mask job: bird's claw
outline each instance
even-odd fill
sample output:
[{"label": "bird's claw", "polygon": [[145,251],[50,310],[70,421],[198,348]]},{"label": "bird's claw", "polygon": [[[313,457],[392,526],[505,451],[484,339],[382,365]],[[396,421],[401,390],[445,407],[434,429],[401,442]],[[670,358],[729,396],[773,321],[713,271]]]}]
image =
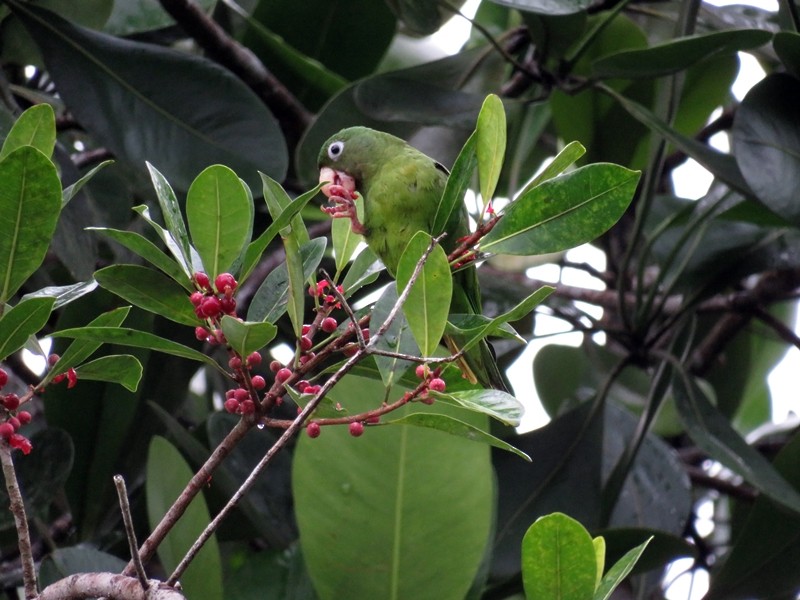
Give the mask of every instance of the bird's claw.
[{"label": "bird's claw", "polygon": [[354,195],[344,188],[340,186],[331,186],[329,190],[328,202],[328,206],[321,206],[321,210],[333,218],[348,218],[351,222],[351,228],[353,232],[362,235],[365,233],[365,229],[358,218]]}]

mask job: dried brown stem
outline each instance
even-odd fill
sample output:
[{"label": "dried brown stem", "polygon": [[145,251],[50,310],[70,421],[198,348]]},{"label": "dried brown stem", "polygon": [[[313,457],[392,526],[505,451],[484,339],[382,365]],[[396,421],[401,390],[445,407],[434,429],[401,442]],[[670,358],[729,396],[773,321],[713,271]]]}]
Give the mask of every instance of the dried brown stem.
[{"label": "dried brown stem", "polygon": [[138,543],[136,537],[124,478],[120,475],[115,475],[113,479],[117,492],[125,530],[132,562],[133,562],[137,577],[143,589],[146,590],[150,587],[138,550]]},{"label": "dried brown stem", "polygon": [[43,590],[36,600],[75,600],[102,597],[117,600],[185,600],[185,596],[173,588],[154,581],[148,590],[143,589],[137,578],[111,573],[100,572],[98,573],[84,573],[72,575],[59,580]]},{"label": "dried brown stem", "polygon": [[0,459],[10,503],[9,508],[14,518],[22,569],[25,598],[30,599],[35,598],[37,594],[37,583],[32,548],[30,539],[29,526],[22,496],[16,476],[15,469],[11,455],[12,450],[6,441],[1,441],[0,446]]}]

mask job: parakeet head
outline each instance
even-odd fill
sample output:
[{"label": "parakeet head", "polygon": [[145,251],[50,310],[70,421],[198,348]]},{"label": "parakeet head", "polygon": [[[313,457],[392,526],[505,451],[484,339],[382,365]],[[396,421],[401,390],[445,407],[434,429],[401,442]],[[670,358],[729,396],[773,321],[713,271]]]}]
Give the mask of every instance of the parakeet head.
[{"label": "parakeet head", "polygon": [[320,169],[320,182],[329,185],[323,185],[322,192],[327,195],[327,189],[331,184],[340,185],[352,192],[357,189],[362,192],[369,179],[383,162],[405,146],[405,141],[392,135],[365,127],[351,127],[342,130],[330,138],[323,144],[318,157],[318,165]]}]

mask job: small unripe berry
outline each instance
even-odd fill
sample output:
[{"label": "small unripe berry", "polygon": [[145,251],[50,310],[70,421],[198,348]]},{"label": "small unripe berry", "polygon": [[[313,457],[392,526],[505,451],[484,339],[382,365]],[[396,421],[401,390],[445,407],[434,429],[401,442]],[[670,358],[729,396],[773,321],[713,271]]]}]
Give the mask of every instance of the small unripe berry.
[{"label": "small unripe berry", "polygon": [[446,382],[440,378],[435,378],[430,381],[429,387],[432,391],[439,392],[444,392],[446,388]]},{"label": "small unripe berry", "polygon": [[319,385],[308,385],[310,386],[306,387],[304,393],[307,394],[312,394],[312,395],[316,394],[321,390],[321,386]]},{"label": "small unripe berry", "polygon": [[252,367],[260,365],[262,361],[262,356],[259,352],[255,351],[248,356],[246,360],[248,366]]},{"label": "small unripe berry", "polygon": [[301,350],[306,351],[310,350],[313,346],[313,342],[312,341],[308,336],[304,335],[300,338],[300,344]]},{"label": "small unripe berry", "polygon": [[206,341],[210,334],[206,328],[197,326],[195,329],[195,337],[200,341]]},{"label": "small unripe berry", "polygon": [[49,366],[53,366],[60,360],[60,356],[57,354],[50,354],[47,361]]},{"label": "small unripe berry", "polygon": [[308,352],[308,353],[301,356],[300,355],[299,362],[301,366],[302,366],[309,362],[311,360],[317,356],[312,352]]},{"label": "small unripe berry", "polygon": [[234,356],[230,358],[228,363],[230,368],[234,370],[240,369],[242,366],[242,361],[240,357],[238,356]]},{"label": "small unripe berry", "polygon": [[0,369],[0,388],[4,387],[7,384],[8,380],[8,375],[6,371],[2,369]]},{"label": "small unripe berry", "polygon": [[362,338],[363,336],[365,342],[368,342],[370,338],[370,333],[369,329],[365,328],[363,329],[362,330]]},{"label": "small unripe berry", "polygon": [[32,418],[32,415],[27,411],[19,411],[17,415],[17,417],[22,425],[25,425],[31,422]]},{"label": "small unripe berry", "polygon": [[377,415],[369,417],[366,421],[367,423],[372,424],[376,424],[380,422],[380,416],[378,415]]},{"label": "small unripe berry", "polygon": [[10,417],[7,422],[13,427],[16,432],[21,427],[21,423],[20,420],[16,417]]},{"label": "small unripe berry", "polygon": [[190,295],[189,299],[193,306],[198,307],[202,302],[205,297],[203,293],[199,291],[195,291]]},{"label": "small unripe berry", "polygon": [[428,405],[432,405],[434,402],[434,398],[426,394],[425,395],[421,395],[419,399],[422,403]]},{"label": "small unripe berry", "polygon": [[283,366],[281,362],[276,360],[274,360],[270,362],[270,370],[277,373]]},{"label": "small unripe berry", "polygon": [[350,435],[354,437],[358,437],[362,435],[364,431],[364,425],[360,422],[353,422],[349,424],[349,431]]},{"label": "small unripe berry", "polygon": [[234,277],[229,273],[220,273],[215,279],[215,287],[218,292],[228,295],[234,290],[235,290],[238,284]]},{"label": "small unripe berry", "polygon": [[321,432],[321,428],[319,424],[315,422],[310,422],[306,427],[306,431],[309,437],[313,438],[317,438]]},{"label": "small unripe berry", "polygon": [[13,393],[9,393],[3,397],[3,404],[6,409],[11,410],[16,410],[20,404],[20,400],[18,396]]},{"label": "small unripe berry", "polygon": [[429,367],[425,364],[420,364],[416,367],[415,372],[416,376],[421,379],[425,379],[429,372]]},{"label": "small unripe berry", "polygon": [[338,323],[336,319],[332,317],[326,317],[321,323],[321,328],[323,332],[330,334],[334,332],[338,328]]},{"label": "small unripe berry", "polygon": [[263,377],[259,375],[254,375],[251,380],[254,390],[263,390],[266,386],[266,382]]},{"label": "small unripe berry", "polygon": [[292,373],[290,369],[284,367],[279,370],[276,374],[276,379],[279,383],[283,383],[291,377]]},{"label": "small unripe berry", "polygon": [[196,272],[193,277],[195,282],[200,289],[209,289],[210,281],[208,277],[205,273],[201,272]]},{"label": "small unripe berry", "polygon": [[310,383],[306,380],[301,380],[296,383],[296,388],[302,395],[302,393],[306,393],[306,391],[310,385]]},{"label": "small unripe berry", "polygon": [[9,440],[15,431],[12,425],[7,422],[3,422],[5,423],[0,424],[0,438],[7,440]]},{"label": "small unripe berry", "polygon": [[343,354],[347,357],[351,357],[355,355],[358,351],[358,345],[356,344],[350,344],[346,346],[345,346],[343,350]]}]

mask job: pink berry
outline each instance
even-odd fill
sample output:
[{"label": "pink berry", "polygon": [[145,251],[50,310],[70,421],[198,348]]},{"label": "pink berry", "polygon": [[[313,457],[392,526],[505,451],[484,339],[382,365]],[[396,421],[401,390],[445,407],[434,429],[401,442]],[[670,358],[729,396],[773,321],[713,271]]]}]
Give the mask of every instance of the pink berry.
[{"label": "pink berry", "polygon": [[311,328],[311,325],[307,324],[303,324],[302,327],[301,331],[302,335],[304,335],[308,334]]},{"label": "pink berry", "polygon": [[289,369],[284,367],[279,370],[276,374],[276,379],[278,383],[282,383],[288,380],[292,375],[292,371]]},{"label": "pink berry", "polygon": [[315,422],[310,422],[306,427],[306,431],[309,437],[314,438],[318,438],[321,432],[321,428],[319,424]]},{"label": "pink berry", "polygon": [[377,415],[369,417],[366,421],[367,423],[372,424],[378,424],[380,421],[380,416],[378,415]]},{"label": "pink berry", "polygon": [[301,356],[299,360],[300,365],[302,366],[306,364],[310,361],[315,358],[316,354],[312,352],[308,352],[308,353]]},{"label": "pink berry", "polygon": [[255,411],[255,404],[252,399],[247,399],[241,403],[241,413],[245,415],[249,414],[253,414]]},{"label": "pink berry", "polygon": [[304,393],[307,394],[312,394],[312,395],[316,394],[321,390],[321,386],[319,385],[308,385],[310,386],[306,387]]},{"label": "pink berry", "polygon": [[224,296],[220,301],[221,308],[224,313],[230,315],[235,315],[236,305],[236,301],[233,297]]},{"label": "pink berry", "polygon": [[8,375],[6,371],[2,369],[0,369],[0,388],[4,387],[7,384],[8,380]]},{"label": "pink berry", "polygon": [[300,344],[301,350],[306,351],[310,350],[313,346],[313,342],[312,341],[308,336],[304,335],[300,338]]},{"label": "pink berry", "polygon": [[219,315],[222,309],[221,301],[215,296],[206,296],[199,307],[199,309],[202,315],[208,318],[213,318]]},{"label": "pink berry", "polygon": [[208,338],[210,334],[208,330],[203,327],[195,327],[195,337],[200,341],[204,341]]},{"label": "pink berry", "polygon": [[421,396],[420,396],[419,400],[424,404],[428,405],[432,405],[434,402],[434,398],[426,394]]},{"label": "pink berry", "polygon": [[215,287],[218,292],[228,295],[234,291],[238,285],[236,279],[229,273],[220,273],[215,279]]},{"label": "pink berry", "polygon": [[310,386],[309,382],[306,380],[301,380],[297,382],[296,387],[298,391],[302,394],[302,393],[306,393],[307,388]]},{"label": "pink berry", "polygon": [[5,423],[0,424],[0,438],[7,440],[9,440],[15,431],[12,425],[7,422],[3,422]]},{"label": "pink berry", "polygon": [[444,392],[446,388],[446,382],[440,378],[435,378],[430,381],[429,387],[432,391],[439,392]]},{"label": "pink berry", "polygon": [[17,415],[17,417],[22,425],[25,425],[31,422],[32,418],[32,415],[27,411],[19,411]]},{"label": "pink berry", "polygon": [[279,370],[283,368],[283,366],[281,362],[276,360],[274,360],[270,362],[270,370],[277,373]]},{"label": "pink berry", "polygon": [[200,289],[209,289],[210,283],[209,277],[205,273],[201,272],[194,273],[194,280],[197,285]]},{"label": "pink berry", "polygon": [[350,435],[354,437],[358,437],[362,435],[364,431],[364,427],[363,423],[359,422],[353,422],[349,424],[349,431]]},{"label": "pink berry", "polygon": [[238,401],[243,401],[249,397],[249,390],[242,388],[238,388],[233,391],[233,397]]},{"label": "pink berry", "polygon": [[203,293],[199,291],[195,291],[190,295],[189,299],[193,306],[198,307],[202,302],[205,297]]},{"label": "pink berry", "polygon": [[78,380],[77,373],[74,368],[70,368],[67,372],[67,382],[68,380],[67,389],[71,389],[77,385]]},{"label": "pink berry", "polygon": [[47,361],[49,366],[53,366],[60,360],[60,356],[57,354],[50,354],[48,357],[48,361]]},{"label": "pink berry", "polygon": [[419,364],[416,368],[415,373],[417,377],[421,379],[425,379],[429,372],[429,367],[425,364]]},{"label": "pink berry", "polygon": [[266,386],[266,382],[263,376],[257,375],[252,377],[251,381],[254,389],[257,390],[263,390]]},{"label": "pink berry", "polygon": [[21,423],[20,420],[16,417],[10,417],[7,422],[13,427],[16,432],[21,427]]},{"label": "pink berry", "polygon": [[334,332],[338,328],[338,323],[336,319],[332,317],[326,317],[321,323],[321,328],[323,332],[330,334]]},{"label": "pink berry", "polygon": [[248,366],[252,367],[260,365],[262,361],[262,355],[257,351],[252,353],[247,357],[246,361]]},{"label": "pink berry", "polygon": [[238,356],[234,356],[229,359],[229,360],[228,364],[231,369],[236,370],[241,369],[242,365],[242,361],[240,357]]},{"label": "pink berry", "polygon": [[20,403],[20,399],[16,394],[10,393],[3,398],[3,404],[7,410],[16,410]]},{"label": "pink berry", "polygon": [[24,453],[22,454],[28,455],[32,449],[32,445],[30,441],[25,437],[19,434],[14,433],[8,441],[12,448],[20,449]]},{"label": "pink berry", "polygon": [[362,330],[362,338],[363,336],[365,342],[368,342],[370,338],[370,334],[369,329],[365,328],[363,329]]},{"label": "pink berry", "polygon": [[230,398],[224,402],[224,406],[225,410],[229,413],[234,414],[238,411],[240,405],[239,401],[234,398]]}]

